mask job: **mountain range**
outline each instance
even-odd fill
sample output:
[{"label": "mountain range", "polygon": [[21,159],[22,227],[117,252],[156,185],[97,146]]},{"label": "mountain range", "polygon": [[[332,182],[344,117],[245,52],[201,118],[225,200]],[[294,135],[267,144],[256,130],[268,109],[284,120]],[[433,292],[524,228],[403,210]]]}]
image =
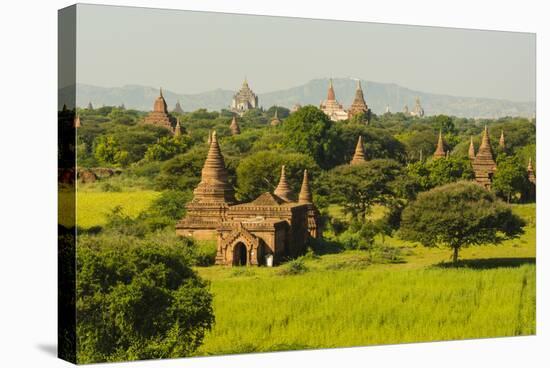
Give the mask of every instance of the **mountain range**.
[{"label": "mountain range", "polygon": [[[392,112],[402,111],[406,104],[411,111],[415,104],[415,99],[419,98],[426,115],[444,114],[472,118],[492,118],[506,116],[515,116],[532,117],[535,113],[535,102],[517,102],[499,99],[471,97],[463,97],[417,91],[394,84],[376,82],[361,80],[366,102],[373,112],[379,114],[383,113],[388,105]],[[147,86],[131,85],[109,88],[77,83],[77,106],[86,107],[90,101],[95,107],[124,104],[126,108],[148,111],[152,109],[154,100],[159,94],[159,89]],[[310,104],[318,106],[321,100],[326,98],[329,79],[314,79],[300,86],[258,94],[259,104],[265,108],[275,105],[290,108],[297,103],[303,105]],[[219,89],[195,94],[183,94],[163,89],[163,94],[171,111],[178,100],[185,111],[191,111],[201,108],[216,110],[229,107],[235,91]],[[351,103],[355,93],[357,80],[350,78],[334,78],[333,83],[337,99],[346,109]],[[61,96],[68,91],[61,89]],[[254,83],[250,83],[252,90]]]}]

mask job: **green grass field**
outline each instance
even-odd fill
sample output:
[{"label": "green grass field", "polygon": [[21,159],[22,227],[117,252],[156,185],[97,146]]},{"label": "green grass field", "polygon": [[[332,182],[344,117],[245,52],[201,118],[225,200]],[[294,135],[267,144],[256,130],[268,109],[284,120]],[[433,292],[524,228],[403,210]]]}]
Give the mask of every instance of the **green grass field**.
[{"label": "green grass field", "polygon": [[515,211],[528,221],[526,232],[522,237],[497,246],[484,246],[468,248],[461,251],[461,258],[467,266],[458,269],[441,267],[440,262],[450,262],[451,251],[447,249],[430,249],[391,238],[385,238],[385,244],[407,249],[406,263],[369,265],[360,261],[366,256],[363,251],[349,251],[305,260],[309,271],[301,275],[279,276],[279,268],[238,268],[212,267],[198,268],[199,273],[211,282],[211,289],[214,295],[215,327],[207,336],[197,355],[223,354],[263,351],[350,346],[535,334],[535,205],[514,206]]},{"label": "green grass field", "polygon": [[143,212],[160,193],[153,191],[112,192],[95,192],[79,191],[77,194],[77,225],[83,228],[89,228],[93,226],[101,226],[105,224],[106,220],[106,216],[111,210],[117,206],[121,206],[124,213],[130,216],[137,216],[142,210]]},{"label": "green grass field", "polygon": [[[195,355],[202,355],[398,343],[535,334],[535,205],[515,205],[513,210],[527,220],[526,234],[497,246],[490,245],[461,249],[460,258],[466,266],[457,269],[441,267],[440,263],[451,261],[450,249],[430,249],[389,237],[378,240],[386,245],[403,249],[404,262],[395,264],[371,264],[365,261],[368,254],[364,251],[348,251],[304,259],[308,271],[299,275],[280,276],[280,270],[286,266],[271,268],[240,267],[236,268],[214,266],[195,268],[201,276],[209,281],[214,300],[215,325]],[[136,215],[148,206],[158,193],[145,191],[105,193],[91,192],[78,192],[78,222],[81,227],[101,226],[105,220],[105,214],[120,204],[128,215]],[[334,215],[341,215],[340,208],[332,207],[328,210]],[[376,208],[372,216],[380,216],[381,210]]]}]

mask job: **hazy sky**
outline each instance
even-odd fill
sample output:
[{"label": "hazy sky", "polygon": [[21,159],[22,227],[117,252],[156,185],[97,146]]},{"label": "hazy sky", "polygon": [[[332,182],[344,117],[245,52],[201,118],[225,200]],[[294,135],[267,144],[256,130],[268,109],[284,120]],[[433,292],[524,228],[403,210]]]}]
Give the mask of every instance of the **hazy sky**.
[{"label": "hazy sky", "polygon": [[77,82],[112,87],[134,84],[165,88],[180,93],[198,93],[218,88],[237,90],[246,76],[252,89],[260,93],[301,85],[314,78],[337,77],[354,77],[372,81],[393,83],[420,91],[463,96],[501,98],[519,101],[535,100],[535,34],[334,21],[258,16],[90,5],[77,5]]}]

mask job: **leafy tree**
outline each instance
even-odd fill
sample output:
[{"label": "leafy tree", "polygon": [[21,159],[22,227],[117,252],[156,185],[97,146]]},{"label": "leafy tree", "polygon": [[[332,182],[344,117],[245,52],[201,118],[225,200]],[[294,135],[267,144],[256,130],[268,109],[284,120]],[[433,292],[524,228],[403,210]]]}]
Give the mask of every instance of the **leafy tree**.
[{"label": "leafy tree", "polygon": [[468,246],[486,244],[498,244],[504,240],[515,237],[523,233],[523,228],[525,224],[522,219],[512,213],[512,209],[493,194],[477,184],[470,182],[458,182],[435,188],[427,192],[419,194],[416,200],[411,203],[403,210],[401,223],[400,236],[406,240],[417,241],[428,247],[443,245],[453,250],[453,264],[457,264],[460,249]]},{"label": "leafy tree", "polygon": [[503,154],[498,157],[497,164],[497,170],[495,173],[493,180],[492,187],[496,194],[505,199],[509,204],[515,194],[524,193],[528,192],[529,183],[525,166],[514,156],[508,156]]},{"label": "leafy tree", "polygon": [[430,187],[442,185],[461,180],[474,179],[474,173],[468,158],[450,156],[450,157],[443,159],[437,159],[429,161],[426,165],[429,172],[429,177]]},{"label": "leafy tree", "polygon": [[178,154],[184,153],[188,149],[189,145],[189,138],[184,136],[179,136],[177,137],[164,137],[160,138],[158,142],[150,146],[147,150],[145,154],[145,160],[150,161],[164,161],[173,157]]},{"label": "leafy tree", "polygon": [[283,146],[287,148],[313,157],[319,166],[323,168],[330,167],[338,157],[339,140],[337,130],[333,129],[332,121],[320,110],[313,106],[309,105],[301,108],[296,112],[290,115],[284,122],[282,126],[283,134]]},{"label": "leafy tree", "polygon": [[401,176],[402,172],[401,166],[395,160],[381,159],[372,160],[360,165],[343,165],[335,168],[323,176],[318,182],[319,187],[318,193],[327,197],[329,202],[341,205],[345,212],[352,215],[354,219],[361,222],[365,222],[366,218],[371,212],[372,206],[377,204],[384,205],[388,205],[392,203],[396,194],[393,184],[396,179]]},{"label": "leafy tree", "polygon": [[189,356],[200,346],[206,332],[211,329],[214,319],[212,304],[212,296],[207,289],[207,285],[191,268],[185,255],[189,246],[186,241],[154,242],[147,239],[141,241],[126,237],[110,242],[101,237],[80,238],[76,261],[77,265],[77,361],[81,363],[143,359],[152,359]]},{"label": "leafy tree", "polygon": [[108,165],[123,166],[128,163],[128,152],[120,149],[118,141],[112,136],[100,136],[97,141],[94,150],[94,155],[98,162],[104,165]]},{"label": "leafy tree", "polygon": [[298,195],[303,177],[303,170],[308,169],[309,174],[312,179],[316,178],[320,170],[315,161],[309,156],[299,153],[286,153],[275,151],[260,151],[242,159],[237,168],[237,195],[240,200],[251,200],[256,198],[261,194],[265,192],[273,192],[277,185],[280,177],[281,166],[285,165],[286,176],[296,195]]},{"label": "leafy tree", "polygon": [[446,115],[440,114],[441,115],[437,115],[434,119],[434,123],[437,129],[442,131],[443,134],[448,134],[446,133],[454,134],[456,131],[452,118]]},{"label": "leafy tree", "polygon": [[207,152],[207,147],[205,143],[201,146],[195,146],[187,152],[176,156],[164,162],[161,168],[160,173],[156,179],[156,185],[158,189],[191,190],[200,182],[201,172]]},{"label": "leafy tree", "polygon": [[266,112],[266,114],[271,120],[274,116],[275,112],[276,109],[277,111],[277,115],[279,119],[283,119],[287,118],[290,114],[290,110],[282,106],[271,106]]}]

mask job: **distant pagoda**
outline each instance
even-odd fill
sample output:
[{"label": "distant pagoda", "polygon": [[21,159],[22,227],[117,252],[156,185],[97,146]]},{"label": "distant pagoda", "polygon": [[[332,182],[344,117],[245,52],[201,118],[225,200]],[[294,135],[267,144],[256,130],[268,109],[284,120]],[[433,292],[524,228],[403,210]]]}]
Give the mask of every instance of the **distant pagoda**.
[{"label": "distant pagoda", "polygon": [[350,163],[350,165],[358,165],[362,164],[366,162],[363,140],[362,136],[360,135],[357,142],[355,150],[354,155]]},{"label": "distant pagoda", "polygon": [[184,112],[180,104],[180,103],[179,99],[176,104],[174,109],[173,110],[174,113],[183,114]]},{"label": "distant pagoda", "polygon": [[488,129],[486,125],[482,137],[481,144],[475,158],[472,163],[472,165],[475,175],[475,181],[482,185],[487,189],[491,189],[492,182],[494,174],[497,169],[490,143]]},{"label": "distant pagoda", "polygon": [[153,111],[148,114],[144,119],[144,123],[147,124],[163,127],[169,130],[173,133],[175,132],[176,121],[173,117],[169,115],[166,102],[163,96],[162,87],[160,90],[159,97],[157,97],[154,103]]},{"label": "distant pagoda", "polygon": [[240,90],[234,95],[231,106],[231,110],[241,116],[247,111],[259,107],[258,102],[258,98],[256,94],[251,90],[249,86],[246,78],[245,78],[242,85]]},{"label": "distant pagoda", "polygon": [[505,140],[504,132],[501,128],[501,134],[499,140],[499,149],[504,150],[505,150],[506,147]]},{"label": "distant pagoda", "polygon": [[276,126],[280,124],[281,124],[281,120],[278,117],[278,110],[276,106],[275,110],[274,115],[270,123],[271,126]]},{"label": "distant pagoda", "polygon": [[332,79],[330,79],[328,91],[326,100],[320,103],[320,109],[333,121],[340,121],[348,119],[348,113],[344,110],[342,105],[336,100]]},{"label": "distant pagoda", "polygon": [[360,80],[358,80],[354,99],[348,111],[348,115],[349,119],[357,115],[362,114],[364,115],[365,122],[368,124],[370,121],[370,110],[367,105],[365,101],[363,92]]},{"label": "distant pagoda", "polygon": [[410,116],[421,117],[425,116],[424,115],[424,110],[420,103],[420,98],[418,97],[416,97],[414,110],[409,113]]},{"label": "distant pagoda", "polygon": [[444,143],[442,135],[442,131],[440,130],[436,149],[434,153],[434,159],[444,158],[446,157],[446,153],[444,147]]},{"label": "distant pagoda", "polygon": [[237,121],[236,116],[233,116],[232,121],[230,125],[230,130],[232,135],[239,135],[240,133],[240,127]]},{"label": "distant pagoda", "polygon": [[90,101],[87,106],[88,111],[89,110],[93,110],[93,106],[91,101]]}]

